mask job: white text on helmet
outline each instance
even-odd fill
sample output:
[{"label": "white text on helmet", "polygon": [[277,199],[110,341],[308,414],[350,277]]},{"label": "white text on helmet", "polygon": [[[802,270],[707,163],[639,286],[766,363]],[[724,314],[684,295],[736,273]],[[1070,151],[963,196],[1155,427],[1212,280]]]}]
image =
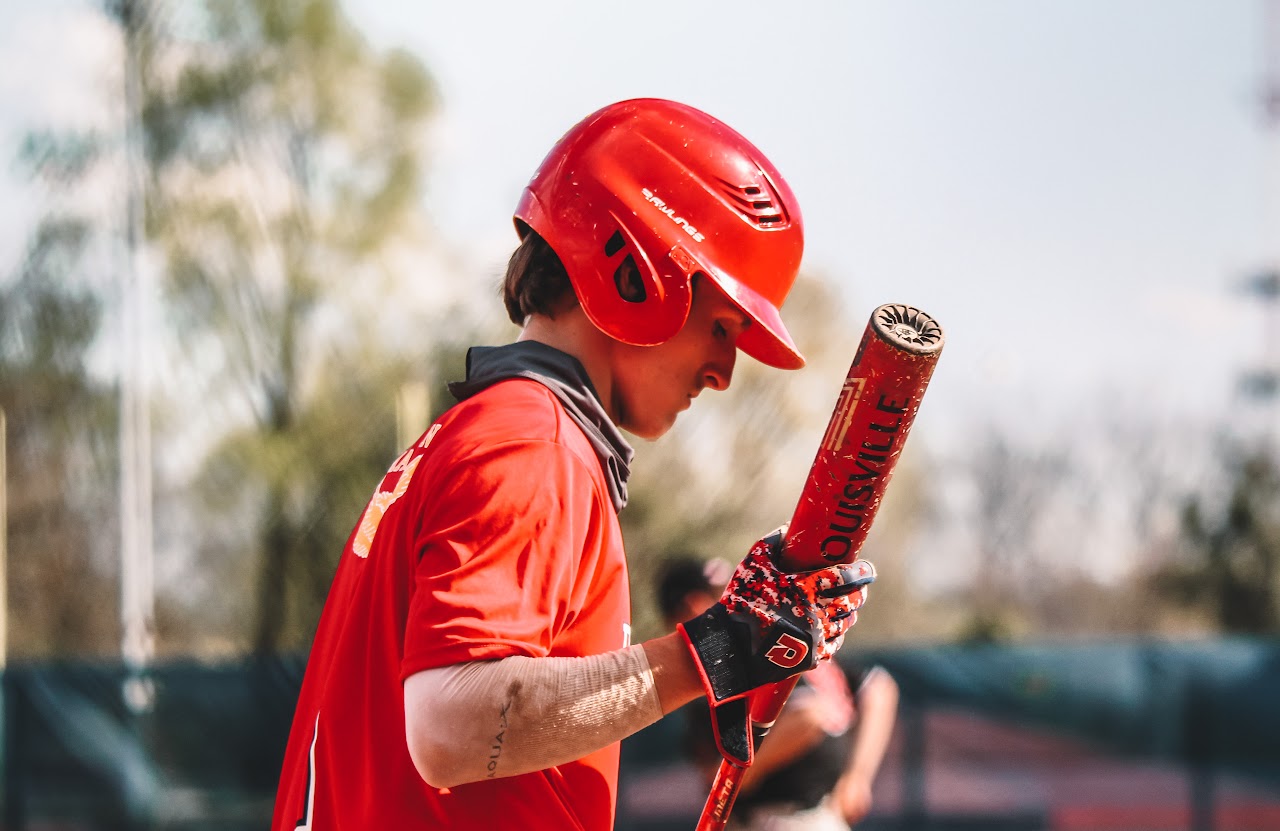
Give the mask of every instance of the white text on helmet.
[{"label": "white text on helmet", "polygon": [[669,206],[660,198],[647,188],[642,188],[642,193],[647,201],[651,203],[678,225],[697,242],[703,242],[706,237],[682,217],[677,215],[675,209]]}]

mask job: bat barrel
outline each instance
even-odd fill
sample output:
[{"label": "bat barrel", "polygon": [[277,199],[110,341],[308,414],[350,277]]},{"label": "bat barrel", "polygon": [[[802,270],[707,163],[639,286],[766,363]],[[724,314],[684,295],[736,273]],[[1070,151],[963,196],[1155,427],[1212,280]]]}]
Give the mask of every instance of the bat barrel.
[{"label": "bat barrel", "polygon": [[784,563],[789,569],[803,571],[856,559],[871,526],[945,341],[942,328],[932,317],[917,308],[901,304],[885,304],[873,310],[790,523],[784,547]]}]

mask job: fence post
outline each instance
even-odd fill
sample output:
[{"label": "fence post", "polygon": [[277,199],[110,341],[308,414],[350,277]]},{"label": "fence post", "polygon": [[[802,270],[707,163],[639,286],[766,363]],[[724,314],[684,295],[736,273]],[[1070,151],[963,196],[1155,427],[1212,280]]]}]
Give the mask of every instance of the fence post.
[{"label": "fence post", "polygon": [[6,762],[3,773],[4,800],[3,813],[4,831],[22,831],[26,828],[25,801],[22,778],[23,741],[24,737],[21,688],[11,668],[5,668],[2,678],[4,693],[2,716],[5,726],[3,741],[3,752]]},{"label": "fence post", "polygon": [[1214,717],[1214,699],[1209,681],[1198,675],[1193,674],[1186,683],[1184,722],[1186,759],[1189,779],[1190,819],[1190,831],[1213,831],[1215,822]]},{"label": "fence post", "polygon": [[903,792],[902,827],[909,829],[925,828],[928,811],[926,793],[926,731],[927,709],[923,704],[911,703],[901,707],[903,734]]}]

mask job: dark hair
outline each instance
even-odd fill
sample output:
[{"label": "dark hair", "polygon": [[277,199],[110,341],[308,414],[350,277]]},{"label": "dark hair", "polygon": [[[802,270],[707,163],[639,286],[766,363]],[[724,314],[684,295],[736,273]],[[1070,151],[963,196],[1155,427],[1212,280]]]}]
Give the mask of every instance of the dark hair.
[{"label": "dark hair", "polygon": [[576,302],[576,296],[562,262],[551,247],[542,237],[522,223],[519,228],[524,234],[521,242],[510,257],[503,283],[503,301],[510,320],[517,325],[523,325],[528,316],[535,313],[551,316]]},{"label": "dark hair", "polygon": [[656,592],[659,609],[665,620],[676,615],[686,595],[695,591],[707,592],[714,595],[719,593],[719,589],[713,585],[707,574],[707,564],[703,561],[690,557],[682,556],[667,561],[660,572]]}]

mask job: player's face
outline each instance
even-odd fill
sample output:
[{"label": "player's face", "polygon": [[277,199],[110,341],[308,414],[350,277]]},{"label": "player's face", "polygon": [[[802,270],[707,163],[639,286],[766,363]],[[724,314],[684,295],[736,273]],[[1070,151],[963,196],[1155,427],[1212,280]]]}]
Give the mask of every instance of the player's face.
[{"label": "player's face", "polygon": [[691,310],[684,326],[673,338],[657,346],[639,347],[618,343],[613,368],[612,409],[619,425],[640,438],[656,439],[670,429],[677,417],[704,389],[723,390],[729,388],[736,359],[736,340],[751,322],[709,279],[699,278],[695,285]]}]

